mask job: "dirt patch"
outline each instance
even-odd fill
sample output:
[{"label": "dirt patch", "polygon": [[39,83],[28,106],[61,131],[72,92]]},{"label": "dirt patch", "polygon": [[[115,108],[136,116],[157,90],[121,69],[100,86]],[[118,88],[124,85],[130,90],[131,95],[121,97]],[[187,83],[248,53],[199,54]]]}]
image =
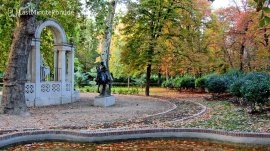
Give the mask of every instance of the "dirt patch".
[{"label": "dirt patch", "polygon": [[169,110],[175,106],[173,104],[168,102],[161,99],[149,97],[137,96],[132,96],[116,95],[116,104],[113,106],[105,108],[101,107],[94,107],[93,104],[94,98],[96,94],[86,93],[82,93],[80,101],[69,104],[43,107],[33,107],[29,109],[30,115],[26,116],[8,115],[0,115],[0,130],[15,129],[27,129],[31,128],[36,129],[68,128],[78,129],[91,127],[93,125],[98,125],[102,123],[109,123],[114,122],[118,120],[130,120],[139,117],[146,117],[150,115],[155,114]]}]

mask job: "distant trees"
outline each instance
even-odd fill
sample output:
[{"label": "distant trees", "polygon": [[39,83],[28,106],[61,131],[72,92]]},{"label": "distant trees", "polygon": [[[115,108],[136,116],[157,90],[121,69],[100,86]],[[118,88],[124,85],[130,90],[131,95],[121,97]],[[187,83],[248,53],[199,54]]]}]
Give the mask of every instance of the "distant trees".
[{"label": "distant trees", "polygon": [[218,20],[217,20],[216,24],[220,25],[220,34],[217,35],[219,40],[220,41],[216,43],[220,46],[215,47],[213,50],[217,52],[223,52],[224,63],[228,65],[228,68],[233,68],[245,71],[260,70],[268,70],[269,63],[270,63],[268,58],[270,54],[269,53],[269,43],[268,45],[269,37],[269,25],[266,24],[262,27],[259,26],[260,22],[259,18],[259,14],[255,12],[255,8],[254,4],[250,3],[245,3],[240,7],[230,7],[225,9],[221,9],[215,12]]},{"label": "distant trees", "polygon": [[[160,0],[156,1],[146,0],[142,0],[137,2],[129,2],[127,14],[123,17],[122,22],[124,26],[123,33],[126,42],[122,53],[121,62],[126,65],[130,72],[142,71],[142,69],[146,69],[146,85],[145,94],[149,95],[150,78],[152,69],[155,69],[159,72],[168,72],[168,70],[172,70],[177,71],[182,67],[180,62],[184,61],[186,65],[188,64],[192,65],[187,70],[193,70],[192,64],[196,62],[195,56],[206,50],[202,32],[203,24],[202,22],[205,16],[204,12],[198,9],[198,4],[188,1],[168,1]],[[201,1],[195,1],[199,3]]]}]

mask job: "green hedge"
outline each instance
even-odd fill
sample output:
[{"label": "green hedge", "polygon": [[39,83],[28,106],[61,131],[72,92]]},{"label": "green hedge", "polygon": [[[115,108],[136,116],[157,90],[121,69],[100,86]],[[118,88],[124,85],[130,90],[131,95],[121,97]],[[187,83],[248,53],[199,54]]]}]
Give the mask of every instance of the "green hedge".
[{"label": "green hedge", "polygon": [[210,93],[222,93],[226,92],[227,88],[226,82],[224,78],[220,76],[216,75],[212,76],[208,78],[207,77],[206,83],[206,87]]},{"label": "green hedge", "polygon": [[[131,88],[125,87],[112,87],[112,90],[111,90],[113,94],[131,94],[129,95],[135,94],[139,94],[139,89],[136,87],[129,87]],[[87,86],[80,88],[81,93],[82,92],[85,92],[98,93],[97,90],[97,86]]]},{"label": "green hedge", "polygon": [[181,88],[187,89],[191,89],[195,88],[195,81],[196,79],[194,77],[190,76],[187,75],[187,76],[172,78],[167,81],[165,81],[162,83],[162,87],[170,88],[183,89]]},{"label": "green hedge", "polygon": [[197,88],[201,88],[202,89],[206,88],[206,79],[207,81],[206,77],[200,77],[196,79],[195,82],[195,87]]}]

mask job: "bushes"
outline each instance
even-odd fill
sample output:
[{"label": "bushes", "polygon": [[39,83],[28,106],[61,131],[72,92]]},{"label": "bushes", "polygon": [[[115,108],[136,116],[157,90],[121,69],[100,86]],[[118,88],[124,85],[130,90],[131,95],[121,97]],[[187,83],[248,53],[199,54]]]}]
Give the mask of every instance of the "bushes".
[{"label": "bushes", "polygon": [[[196,79],[193,77],[188,75],[180,77],[172,78],[162,83],[162,86],[168,88],[180,89],[185,89],[187,90],[196,88],[203,89],[207,88],[208,92],[213,93],[213,96],[217,94],[218,95],[222,93],[226,93],[225,97],[228,94],[233,95],[250,104],[253,111],[255,111],[257,106],[259,106],[261,111],[263,107],[269,100],[270,98],[270,76],[264,73],[252,72],[247,74],[237,71],[232,71],[222,75],[213,74],[202,77]],[[138,88],[133,89],[121,88],[114,89],[114,86],[111,92],[122,94],[138,94]],[[90,92],[93,90],[87,89],[84,91]],[[142,81],[144,80],[139,80]]]},{"label": "bushes", "polygon": [[230,85],[231,85],[235,82],[242,78],[244,75],[244,73],[240,71],[236,70],[232,70],[228,72],[223,75],[220,75],[225,79],[226,85],[229,91]]},{"label": "bushes", "polygon": [[242,92],[241,94],[240,90],[242,86],[243,81],[240,79],[236,80],[235,82],[230,85],[229,90],[230,93],[235,96],[240,97],[242,96]]},{"label": "bushes", "polygon": [[180,87],[186,89],[194,89],[195,87],[195,78],[190,76],[184,76],[183,78],[182,76]]},{"label": "bushes", "polygon": [[125,87],[113,87],[112,89],[112,93],[123,94],[129,94],[130,95],[139,94],[139,89],[136,87],[129,88]]},{"label": "bushes", "polygon": [[185,76],[181,77],[177,77],[173,79],[169,79],[168,81],[164,81],[162,84],[162,87],[170,88],[183,89],[194,89],[195,87],[195,78],[190,76]]},{"label": "bushes", "polygon": [[[132,88],[124,87],[112,87],[112,93],[117,94],[128,94],[130,95],[135,94],[139,94],[139,89],[136,87],[130,87]],[[84,86],[86,87],[80,88],[80,92],[86,92],[97,93],[97,86]]]},{"label": "bushes", "polygon": [[212,76],[208,78],[207,77],[206,83],[206,87],[210,93],[222,93],[226,92],[227,88],[226,82],[224,78],[220,76]]},{"label": "bushes", "polygon": [[174,88],[173,81],[172,79],[165,81],[162,83],[162,87],[169,88]]},{"label": "bushes", "polygon": [[270,77],[268,74],[256,72],[251,72],[241,77],[236,81],[230,85],[230,89],[229,92],[235,96],[242,98],[249,104],[250,104],[251,110],[250,112],[252,113],[257,111],[256,106],[256,105],[259,106],[259,110],[261,111],[263,110],[263,106],[269,101],[270,95]]},{"label": "bushes", "polygon": [[242,82],[240,89],[241,98],[242,96],[251,106],[251,112],[253,112],[257,110],[256,107],[257,104],[259,107],[260,112],[261,111],[263,110],[263,106],[269,101],[270,95],[270,77],[269,75],[264,73],[260,73],[252,72],[243,77]]},{"label": "bushes", "polygon": [[174,78],[172,83],[174,88],[181,88],[181,84],[182,78],[180,77],[176,77],[175,80]]},{"label": "bushes", "polygon": [[206,77],[199,77],[201,78],[197,78],[195,81],[195,87],[198,88],[205,89],[206,87]]},{"label": "bushes", "polygon": [[256,111],[255,105],[257,104],[260,108],[260,111],[262,111],[263,107],[268,100],[269,102],[270,92],[270,85],[269,80],[256,80],[256,82],[251,80],[246,80],[242,85],[240,91],[243,98],[250,103],[252,112],[255,111]]},{"label": "bushes", "polygon": [[80,92],[91,92],[96,93],[97,91],[97,87],[88,86],[84,86],[86,87],[80,88]]}]

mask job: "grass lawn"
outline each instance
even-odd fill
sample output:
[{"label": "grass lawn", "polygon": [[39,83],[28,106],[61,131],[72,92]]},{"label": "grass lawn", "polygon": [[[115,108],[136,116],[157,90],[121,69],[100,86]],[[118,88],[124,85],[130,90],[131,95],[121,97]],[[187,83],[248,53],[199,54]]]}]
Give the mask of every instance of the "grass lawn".
[{"label": "grass lawn", "polygon": [[194,121],[190,123],[187,123],[180,126],[188,127],[205,128],[214,129],[218,129],[232,131],[236,131],[257,132],[270,132],[270,116],[269,111],[264,113],[258,114],[251,114],[247,113],[246,109],[242,107],[234,105],[233,103],[226,101],[202,101],[200,103],[208,107],[208,109],[209,109],[207,114],[203,115],[203,118],[199,118]]},{"label": "grass lawn", "polygon": [[[197,101],[205,106],[209,109],[206,114],[202,115],[203,118],[199,118],[194,120],[192,120],[186,123],[177,123],[170,126],[175,127],[186,127],[214,129],[217,129],[231,131],[235,131],[258,132],[270,132],[270,113],[269,108],[267,112],[256,114],[249,114],[244,106],[240,106],[232,103],[227,100],[220,101],[209,101],[203,100],[205,101]],[[161,96],[164,95],[172,97],[178,97],[180,93],[176,91],[171,90],[162,88],[150,88],[150,95],[157,95]],[[140,91],[140,94],[144,94],[144,91]],[[192,97],[193,93],[190,93],[191,98]]]}]

